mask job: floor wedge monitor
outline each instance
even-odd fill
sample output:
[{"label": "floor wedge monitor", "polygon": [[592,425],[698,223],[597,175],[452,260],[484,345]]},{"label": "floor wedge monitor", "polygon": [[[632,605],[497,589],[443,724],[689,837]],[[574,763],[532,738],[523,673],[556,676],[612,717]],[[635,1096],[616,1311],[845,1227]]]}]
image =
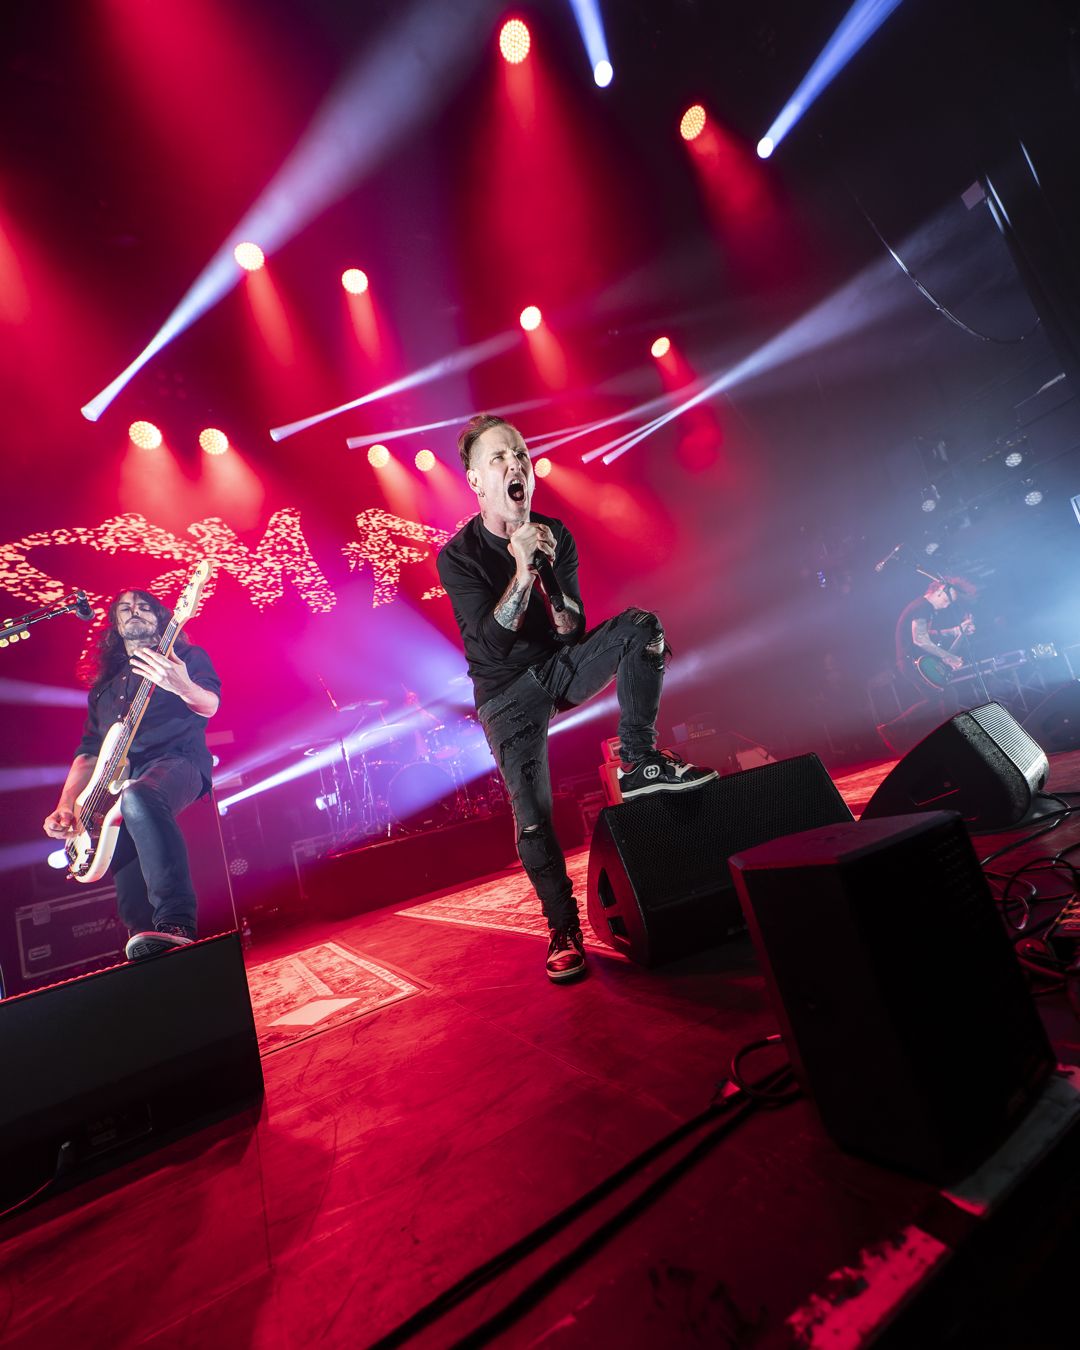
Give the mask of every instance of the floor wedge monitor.
[{"label": "floor wedge monitor", "polygon": [[731,854],[779,836],[821,825],[852,820],[851,813],[818,757],[812,753],[723,776],[694,789],[651,794],[602,810],[595,825],[589,860],[587,914],[597,938],[642,965],[652,966],[713,946],[745,927],[727,863]]},{"label": "floor wedge monitor", "polygon": [[5,1085],[0,1097],[0,1210],[17,1205],[41,1186],[49,1193],[260,1103],[264,1085],[239,936],[233,933],[0,1001],[0,1058]]},{"label": "floor wedge monitor", "polygon": [[833,1139],[850,1151],[937,1181],[951,1180],[979,1165],[1017,1122],[1055,1062],[1049,1042],[962,821],[954,812],[934,812],[826,827],[759,846],[731,859],[735,881],[792,1064]]},{"label": "floor wedge monitor", "polygon": [[866,819],[944,809],[957,811],[968,825],[983,830],[1006,829],[1020,822],[1031,811],[1038,793],[1045,787],[1050,767],[1043,749],[1001,704],[989,703],[958,714],[935,729],[900,760],[874,793],[861,816]]},{"label": "floor wedge monitor", "polygon": [[1080,681],[1072,680],[1059,686],[1047,695],[1023,720],[1024,729],[1050,753],[1080,749]]}]

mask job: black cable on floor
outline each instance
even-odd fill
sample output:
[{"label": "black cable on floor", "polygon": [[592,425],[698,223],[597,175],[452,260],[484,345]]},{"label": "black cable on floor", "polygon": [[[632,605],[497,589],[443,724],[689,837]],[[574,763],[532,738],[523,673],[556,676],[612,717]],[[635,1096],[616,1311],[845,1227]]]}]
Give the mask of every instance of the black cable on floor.
[{"label": "black cable on floor", "polygon": [[[507,1307],[472,1332],[459,1344],[478,1345],[516,1319],[571,1272],[584,1253],[590,1254],[659,1195],[733,1128],[756,1109],[759,1103],[737,1089],[669,1133],[542,1224],[464,1276],[371,1345],[368,1350],[393,1350],[430,1326],[543,1245],[614,1192],[659,1157],[713,1119],[724,1117],[720,1127],[655,1180],[650,1186],[575,1248],[568,1258],[562,1258],[518,1294]],[[753,1084],[757,1092],[779,1088],[792,1077],[786,1064]]]}]

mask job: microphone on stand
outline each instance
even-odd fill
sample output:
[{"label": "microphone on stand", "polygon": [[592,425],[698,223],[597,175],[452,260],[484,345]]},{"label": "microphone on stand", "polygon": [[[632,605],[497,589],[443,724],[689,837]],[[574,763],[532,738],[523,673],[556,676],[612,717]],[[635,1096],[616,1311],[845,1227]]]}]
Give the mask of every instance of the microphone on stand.
[{"label": "microphone on stand", "polygon": [[75,614],[81,620],[90,622],[93,618],[93,610],[85,593],[80,590],[76,596]]},{"label": "microphone on stand", "polygon": [[543,584],[553,611],[560,613],[565,610],[565,600],[550,560],[547,554],[538,550],[535,554],[533,560],[533,567],[537,572]]},{"label": "microphone on stand", "polygon": [[874,568],[875,572],[881,572],[889,561],[896,557],[902,548],[902,544],[897,544],[885,557],[875,564]]}]

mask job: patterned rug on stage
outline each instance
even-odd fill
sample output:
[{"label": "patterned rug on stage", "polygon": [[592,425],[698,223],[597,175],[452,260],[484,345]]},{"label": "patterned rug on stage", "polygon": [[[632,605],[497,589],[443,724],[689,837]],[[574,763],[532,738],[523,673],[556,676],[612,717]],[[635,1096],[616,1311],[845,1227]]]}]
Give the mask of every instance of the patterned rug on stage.
[{"label": "patterned rug on stage", "polygon": [[248,968],[247,975],[260,1051],[264,1055],[292,1043],[419,993],[426,986],[335,941],[328,941],[301,951]]},{"label": "patterned rug on stage", "polygon": [[[497,878],[396,912],[407,917],[533,935],[547,941],[548,930],[535,894],[524,871],[519,870],[507,876]],[[587,847],[567,856],[567,870],[584,915],[589,853]],[[594,938],[588,925],[584,920],[582,926],[586,944],[605,950]]]}]

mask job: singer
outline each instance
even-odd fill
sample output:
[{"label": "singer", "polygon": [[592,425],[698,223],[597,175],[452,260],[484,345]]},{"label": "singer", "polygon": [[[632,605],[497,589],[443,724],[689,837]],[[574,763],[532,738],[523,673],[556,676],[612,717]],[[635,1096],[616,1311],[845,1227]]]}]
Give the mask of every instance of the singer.
[{"label": "singer", "polygon": [[109,607],[109,627],[100,643],[98,676],[89,693],[89,706],[83,736],[54,811],[44,821],[45,834],[65,841],[73,828],[75,801],[93,774],[104,736],[112,722],[124,716],[144,677],[157,685],[132,744],[129,763],[132,777],[122,794],[123,821],[110,867],[117,894],[117,909],[130,934],[124,953],[132,960],[191,944],[196,936],[197,901],[191,880],[187,849],[175,816],[210,789],[211,759],[206,743],[206,722],[218,709],[221,683],[206,652],[180,633],[170,657],[154,650],[172,615],[169,609],[146,591],[123,591]]},{"label": "singer", "polygon": [[652,792],[692,789],[716,777],[716,771],[693,767],[669,752],[656,751],[656,724],[667,652],[660,620],[647,610],[629,609],[587,632],[578,582],[578,552],[572,534],[560,520],[531,512],[535,479],[527,446],[517,429],[500,417],[483,413],[472,418],[457,439],[467,482],[478,498],[479,512],[441,549],[437,565],[461,632],[479,718],[515,812],[518,856],[537,894],[551,934],[545,968],[552,981],[572,980],[586,971],[578,905],[552,825],[553,803],[547,747],[550,716],[588,700],[616,678],[622,765],[619,775],[624,799]]}]

